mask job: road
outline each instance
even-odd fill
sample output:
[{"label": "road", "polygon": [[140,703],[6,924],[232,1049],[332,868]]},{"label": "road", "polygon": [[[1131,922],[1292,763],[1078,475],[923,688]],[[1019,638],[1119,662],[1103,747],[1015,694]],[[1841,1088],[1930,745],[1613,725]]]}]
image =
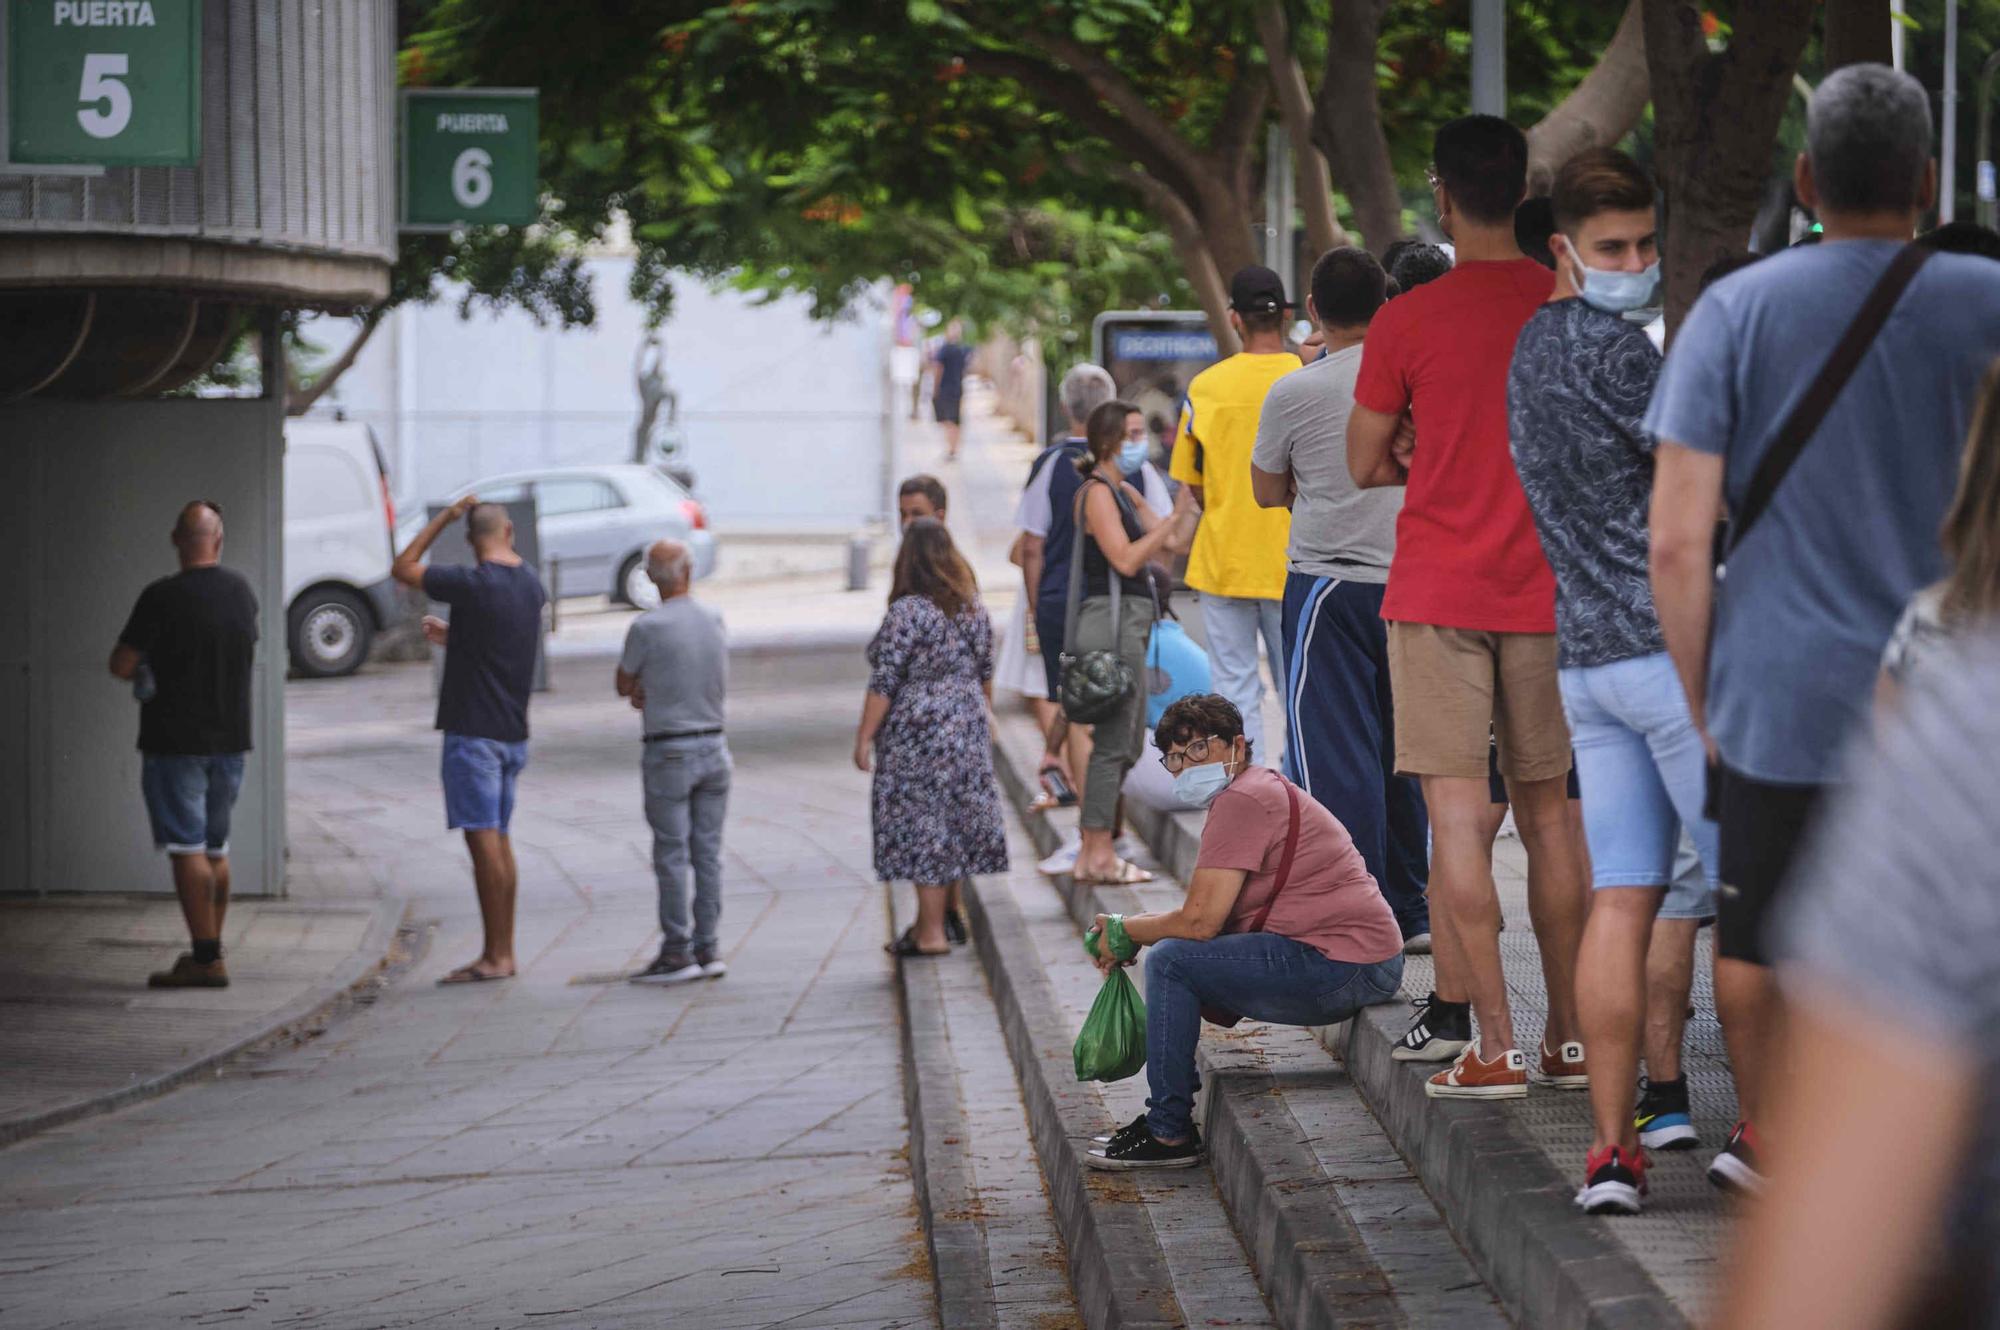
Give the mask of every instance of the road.
[{"label": "road", "polygon": [[730,716],[738,767],[729,831],[724,939],[732,968],[727,979],[668,991],[620,983],[657,945],[648,837],[639,809],[637,717],[610,695],[608,661],[564,661],[533,709],[535,745],[514,830],[523,873],[519,980],[440,990],[435,977],[476,953],[476,918],[461,846],[443,829],[426,669],[406,665],[289,689],[293,840],[354,864],[298,890],[365,893],[382,885],[413,899],[413,918],[436,922],[430,947],[369,1005],[314,1041],[239,1065],[195,1088],[46,1134],[0,1153],[0,1326],[494,1326],[906,1327],[934,1325],[933,1300],[906,1162],[898,1025],[883,895],[871,879],[866,780],[847,761],[863,676],[854,653],[754,662],[740,671]]}]

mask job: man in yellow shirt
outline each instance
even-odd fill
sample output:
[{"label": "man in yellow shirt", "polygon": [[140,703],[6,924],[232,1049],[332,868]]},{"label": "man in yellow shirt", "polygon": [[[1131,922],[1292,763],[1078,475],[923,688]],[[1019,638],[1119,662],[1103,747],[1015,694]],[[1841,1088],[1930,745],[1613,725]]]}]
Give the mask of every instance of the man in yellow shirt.
[{"label": "man in yellow shirt", "polygon": [[1194,376],[1184,402],[1170,466],[1171,478],[1194,487],[1203,512],[1190,556],[1186,582],[1200,594],[1213,686],[1239,710],[1256,759],[1278,765],[1278,753],[1262,751],[1262,682],[1258,666],[1258,640],[1262,638],[1274,679],[1283,688],[1282,598],[1286,579],[1290,510],[1259,507],[1252,491],[1251,458],[1264,399],[1274,381],[1302,364],[1283,344],[1284,311],[1291,307],[1275,271],[1250,265],[1232,277],[1230,321],[1245,349]]}]

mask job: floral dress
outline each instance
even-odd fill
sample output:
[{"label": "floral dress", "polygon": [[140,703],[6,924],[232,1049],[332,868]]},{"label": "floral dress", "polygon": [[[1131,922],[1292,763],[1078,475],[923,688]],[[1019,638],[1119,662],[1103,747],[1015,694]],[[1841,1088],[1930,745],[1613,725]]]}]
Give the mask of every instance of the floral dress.
[{"label": "floral dress", "polygon": [[894,601],[867,652],[872,669],[868,690],[890,699],[890,709],[876,737],[872,803],[875,865],[878,879],[946,885],[968,875],[1003,873],[1007,868],[1004,825],[993,766],[987,708],[982,686],[994,671],[993,632],[986,612],[975,602],[950,620],[929,598],[912,595]]}]

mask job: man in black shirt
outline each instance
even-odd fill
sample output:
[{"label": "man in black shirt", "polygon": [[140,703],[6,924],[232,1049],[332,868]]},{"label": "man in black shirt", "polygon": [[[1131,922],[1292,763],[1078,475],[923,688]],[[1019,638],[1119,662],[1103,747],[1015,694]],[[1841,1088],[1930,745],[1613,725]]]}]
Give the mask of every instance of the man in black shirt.
[{"label": "man in black shirt", "polygon": [[[504,507],[467,496],[437,515],[394,561],[392,576],[454,609],[449,626],[427,619],[427,634],[446,649],[435,727],[444,732],[441,773],[449,828],[463,830],[472,863],[485,936],[480,958],[449,973],[440,983],[462,983],[511,978],[516,972],[513,933],[518,874],[508,832],[518,775],[528,760],[527,712],[545,596],[538,578],[513,548],[514,527]],[[420,561],[446,526],[463,516],[476,565],[425,567]]]},{"label": "man in black shirt", "polygon": [[151,583],[139,597],[111,655],[108,669],[118,679],[133,681],[142,704],[138,746],[142,753],[142,789],[156,846],[167,853],[193,947],[168,970],[152,974],[152,987],[227,987],[228,979],[219,948],[229,894],[228,834],[251,742],[250,680],[258,628],[256,599],[246,578],[219,565],[224,530],[219,506],[199,500],[182,509],[171,536],[179,557],[180,573]]}]

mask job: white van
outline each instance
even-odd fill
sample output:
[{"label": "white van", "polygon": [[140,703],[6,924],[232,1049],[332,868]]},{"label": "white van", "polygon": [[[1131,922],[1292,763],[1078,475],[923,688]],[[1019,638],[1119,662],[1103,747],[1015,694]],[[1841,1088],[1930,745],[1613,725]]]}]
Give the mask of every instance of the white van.
[{"label": "white van", "polygon": [[287,638],[292,669],[306,678],[351,675],[366,659],[373,636],[397,617],[398,593],[389,573],[393,555],[394,514],[383,457],[369,427],[354,421],[295,419],[286,422],[284,560]]}]

